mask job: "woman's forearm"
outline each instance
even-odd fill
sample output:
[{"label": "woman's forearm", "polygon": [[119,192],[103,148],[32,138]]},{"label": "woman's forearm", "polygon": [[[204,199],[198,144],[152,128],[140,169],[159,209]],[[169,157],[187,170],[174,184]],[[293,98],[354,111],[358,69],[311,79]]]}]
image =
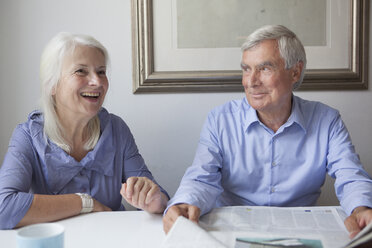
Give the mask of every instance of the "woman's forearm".
[{"label": "woman's forearm", "polygon": [[75,194],[55,195],[45,195],[35,194],[31,205],[25,216],[22,219],[15,227],[19,227],[31,224],[37,223],[54,221],[74,216],[79,214],[81,210],[82,206],[82,202],[80,196]]}]

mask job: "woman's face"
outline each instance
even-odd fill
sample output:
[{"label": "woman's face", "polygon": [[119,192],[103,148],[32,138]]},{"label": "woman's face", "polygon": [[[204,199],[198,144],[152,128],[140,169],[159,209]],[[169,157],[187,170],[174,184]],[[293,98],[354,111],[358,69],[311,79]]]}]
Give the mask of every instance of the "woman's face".
[{"label": "woman's face", "polygon": [[108,87],[108,80],[106,76],[106,67],[105,58],[102,52],[98,49],[93,47],[78,45],[72,53],[68,53],[63,60],[60,80],[52,92],[56,102],[56,109],[59,116],[64,118],[70,116],[74,118],[80,118],[89,119],[95,116],[102,106]]}]

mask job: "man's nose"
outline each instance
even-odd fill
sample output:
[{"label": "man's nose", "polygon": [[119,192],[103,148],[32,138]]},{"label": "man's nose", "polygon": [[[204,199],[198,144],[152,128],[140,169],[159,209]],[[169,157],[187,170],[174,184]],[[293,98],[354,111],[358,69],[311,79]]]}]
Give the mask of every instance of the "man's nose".
[{"label": "man's nose", "polygon": [[260,84],[259,76],[259,72],[256,70],[252,70],[249,75],[246,75],[246,79],[245,81],[246,87],[252,87],[256,86]]}]

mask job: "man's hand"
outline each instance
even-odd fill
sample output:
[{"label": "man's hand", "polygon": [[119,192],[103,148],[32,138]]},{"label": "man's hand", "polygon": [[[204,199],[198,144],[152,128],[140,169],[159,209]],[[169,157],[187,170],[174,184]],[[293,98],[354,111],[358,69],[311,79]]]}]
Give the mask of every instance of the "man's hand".
[{"label": "man's hand", "polygon": [[146,177],[131,177],[127,179],[126,183],[122,184],[122,187],[120,192],[123,197],[128,203],[137,208],[142,209],[151,213],[162,213],[166,206],[168,199],[160,190],[159,186],[153,182],[153,181]]},{"label": "man's hand", "polygon": [[166,234],[167,234],[176,220],[179,216],[183,216],[196,223],[198,223],[200,215],[200,209],[197,207],[192,205],[186,204],[180,204],[170,207],[163,218],[163,228]]},{"label": "man's hand", "polygon": [[346,219],[344,223],[349,233],[350,238],[352,238],[356,236],[362,229],[370,223],[372,222],[372,209],[367,207],[358,207],[353,210],[352,214],[348,217]]}]

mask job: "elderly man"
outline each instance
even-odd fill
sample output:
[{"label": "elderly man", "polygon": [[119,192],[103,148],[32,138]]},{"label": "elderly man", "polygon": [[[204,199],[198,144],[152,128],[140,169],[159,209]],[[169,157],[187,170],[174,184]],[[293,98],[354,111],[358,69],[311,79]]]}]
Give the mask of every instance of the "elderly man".
[{"label": "elderly man", "polygon": [[241,48],[243,52],[241,66],[243,73],[242,82],[247,96],[243,99],[229,102],[211,111],[203,127],[193,164],[186,172],[175,195],[169,202],[163,221],[165,233],[169,231],[176,218],[181,215],[197,223],[199,216],[208,212],[215,207],[237,205],[283,206],[309,206],[315,204],[320,194],[327,173],[335,179],[335,188],[342,207],[349,216],[344,222],[352,237],[372,220],[372,181],[362,166],[353,146],[348,132],[337,110],[318,102],[304,100],[294,95],[292,91],[301,85],[306,65],[306,55],[303,45],[293,32],[281,25],[262,27],[251,34]]}]

